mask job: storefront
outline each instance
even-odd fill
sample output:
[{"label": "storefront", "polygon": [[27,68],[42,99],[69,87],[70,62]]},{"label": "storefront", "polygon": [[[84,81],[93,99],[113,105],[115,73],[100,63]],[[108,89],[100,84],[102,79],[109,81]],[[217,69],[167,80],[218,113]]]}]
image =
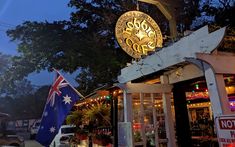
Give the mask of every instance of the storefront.
[{"label": "storefront", "polygon": [[[216,132],[214,122],[214,118],[220,115],[230,114],[234,114],[234,88],[235,60],[235,55],[231,53],[219,52],[216,50],[222,41],[225,33],[225,27],[211,33],[208,32],[208,27],[206,26],[179,40],[170,46],[163,48],[144,58],[132,63],[122,70],[118,79],[120,83],[116,85],[123,91],[123,100],[119,100],[119,105],[122,105],[123,111],[119,111],[119,115],[123,112],[124,119],[119,121],[119,133],[129,136],[130,142],[125,142],[125,137],[120,139],[120,144],[130,144],[134,146],[169,146],[173,147],[177,144],[183,146],[191,143],[199,136],[211,136],[211,140],[216,140]],[[132,133],[128,134],[127,131],[123,131],[122,128],[129,128]]]}]

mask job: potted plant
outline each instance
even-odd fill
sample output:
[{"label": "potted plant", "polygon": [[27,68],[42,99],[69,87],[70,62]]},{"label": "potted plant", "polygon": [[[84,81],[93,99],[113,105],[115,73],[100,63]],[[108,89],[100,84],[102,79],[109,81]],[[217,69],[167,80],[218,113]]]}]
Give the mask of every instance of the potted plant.
[{"label": "potted plant", "polygon": [[105,146],[113,142],[112,141],[112,140],[110,135],[101,133],[102,134],[96,134],[93,138],[93,142],[96,144],[103,146]]},{"label": "potted plant", "polygon": [[78,127],[83,124],[84,115],[84,111],[82,110],[78,110],[71,112],[71,114],[67,116],[66,120],[66,124],[69,124],[76,125],[76,127]]},{"label": "potted plant", "polygon": [[74,111],[69,115],[67,116],[66,121],[67,124],[71,124],[76,125],[75,133],[73,138],[73,142],[76,144],[80,144],[82,140],[87,140],[88,135],[88,131],[84,129],[83,125],[84,123],[84,110],[83,110],[77,109],[79,110]]},{"label": "potted plant", "polygon": [[88,136],[88,131],[87,131],[83,129],[80,129],[76,131],[75,135],[78,140],[87,140]]},{"label": "potted plant", "polygon": [[93,125],[94,128],[105,126],[109,126],[111,125],[110,120],[110,107],[105,104],[98,104],[96,105],[95,105],[86,110],[86,112],[84,114],[84,118],[88,123]]},{"label": "potted plant", "polygon": [[105,132],[105,133],[101,131],[98,132],[96,131],[100,129],[98,128],[106,127],[106,128],[111,126],[110,119],[110,108],[108,105],[101,103],[96,104],[98,105],[93,105],[93,106],[86,110],[84,118],[85,118],[86,122],[88,122],[89,130],[91,134],[95,134],[96,135],[92,135],[92,142],[95,144],[103,145],[111,143],[111,133],[110,135]]}]

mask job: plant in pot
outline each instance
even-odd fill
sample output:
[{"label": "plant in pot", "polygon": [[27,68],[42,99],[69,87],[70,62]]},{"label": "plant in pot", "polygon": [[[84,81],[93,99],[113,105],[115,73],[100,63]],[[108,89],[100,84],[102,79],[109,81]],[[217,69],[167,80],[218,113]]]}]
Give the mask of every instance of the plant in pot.
[{"label": "plant in pot", "polygon": [[88,136],[88,131],[84,129],[80,129],[78,130],[77,130],[75,135],[77,139],[82,140],[87,140]]},{"label": "plant in pot", "polygon": [[98,144],[99,145],[105,146],[111,143],[112,143],[111,135],[107,134],[106,134],[100,133],[102,134],[96,134],[94,137],[94,143]]},{"label": "plant in pot", "polygon": [[88,135],[88,131],[84,129],[83,125],[84,123],[84,110],[75,110],[77,111],[73,111],[70,115],[67,116],[66,121],[67,124],[71,124],[76,125],[76,129],[75,134],[74,136],[75,140],[86,140]]},{"label": "plant in pot", "polygon": [[93,143],[101,145],[103,145],[105,141],[106,142],[110,143],[111,138],[111,134],[109,134],[101,132],[96,132],[97,128],[104,127],[109,127],[111,126],[110,119],[110,106],[107,105],[102,103],[98,103],[97,105],[94,105],[87,110],[84,117],[87,122],[89,122],[90,129],[90,132],[96,135],[92,135],[92,137]]}]

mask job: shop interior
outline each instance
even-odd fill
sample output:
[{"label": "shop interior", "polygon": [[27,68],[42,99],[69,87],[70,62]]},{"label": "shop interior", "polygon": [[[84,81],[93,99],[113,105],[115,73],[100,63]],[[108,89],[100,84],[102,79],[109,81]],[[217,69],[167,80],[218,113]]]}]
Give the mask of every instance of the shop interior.
[{"label": "shop interior", "polygon": [[[132,99],[133,133],[134,141],[137,146],[142,146],[144,141],[148,146],[155,146],[156,137],[158,138],[157,141],[160,142],[160,146],[166,146],[166,132],[165,127],[163,106],[162,95],[161,93],[142,93],[142,97],[140,93],[132,93]],[[202,77],[185,82],[186,86],[187,85],[185,90],[186,100],[190,130],[192,138],[192,142],[195,144],[201,145],[201,143],[208,143],[214,142],[216,145],[216,130],[213,119],[213,111],[211,107],[210,97],[209,94],[205,78]],[[235,111],[235,75],[224,75],[224,79],[228,96],[231,111]],[[123,98],[121,92],[118,98],[118,118],[119,122],[123,122]],[[172,95],[171,104],[173,118],[175,118],[175,114],[173,94]],[[155,123],[157,123],[157,134],[154,130],[156,126]],[[141,131],[144,127],[145,134],[141,134]]]}]

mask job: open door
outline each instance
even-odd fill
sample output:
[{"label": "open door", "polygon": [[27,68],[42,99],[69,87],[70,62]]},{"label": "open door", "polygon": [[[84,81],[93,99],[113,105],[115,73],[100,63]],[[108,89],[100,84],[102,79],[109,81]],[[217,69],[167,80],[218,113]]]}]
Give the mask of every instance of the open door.
[{"label": "open door", "polygon": [[[166,123],[166,114],[163,106],[166,105],[164,101],[166,94],[170,95],[172,86],[164,84],[142,84],[138,83],[134,84],[129,83],[124,85],[119,86],[123,91],[123,98],[124,118],[124,122],[129,122],[131,126],[130,128],[132,133],[132,139],[130,140],[134,146],[139,147],[160,147],[167,146],[168,141],[167,137],[167,133],[171,133],[175,131],[173,130],[172,132],[166,131],[166,125],[169,125],[169,122]],[[123,138],[122,134],[119,133],[119,137]],[[173,119],[171,119],[171,120],[173,124]],[[171,108],[171,106],[168,107]]]}]

